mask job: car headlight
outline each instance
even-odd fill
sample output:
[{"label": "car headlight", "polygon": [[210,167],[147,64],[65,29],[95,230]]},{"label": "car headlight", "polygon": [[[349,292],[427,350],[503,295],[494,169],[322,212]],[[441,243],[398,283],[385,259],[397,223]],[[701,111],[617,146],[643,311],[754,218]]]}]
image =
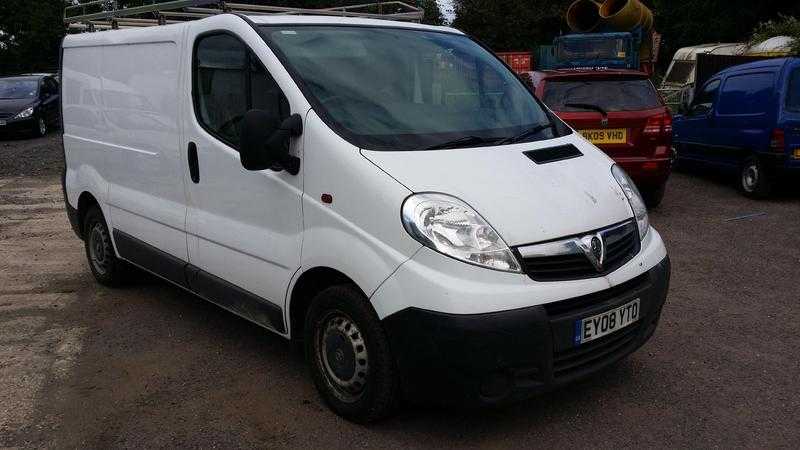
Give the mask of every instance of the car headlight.
[{"label": "car headlight", "polygon": [[433,193],[414,194],[406,199],[402,207],[402,222],[409,234],[424,245],[443,254],[468,263],[501,271],[521,272],[520,264],[507,245],[498,234],[481,216],[465,203],[449,195]]},{"label": "car headlight", "polygon": [[627,198],[632,209],[637,222],[640,239],[644,238],[649,229],[649,219],[647,209],[643,199],[639,191],[632,180],[622,168],[615,164],[611,170],[613,175]]},{"label": "car headlight", "polygon": [[19,113],[15,116],[15,119],[23,119],[31,117],[34,113],[34,107],[29,107]]}]

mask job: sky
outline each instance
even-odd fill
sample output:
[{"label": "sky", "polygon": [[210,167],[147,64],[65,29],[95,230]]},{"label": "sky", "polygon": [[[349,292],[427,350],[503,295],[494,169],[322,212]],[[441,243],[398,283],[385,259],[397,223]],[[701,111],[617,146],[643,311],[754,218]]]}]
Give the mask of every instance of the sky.
[{"label": "sky", "polygon": [[452,0],[436,0],[448,23],[450,23],[454,19],[453,10]]}]

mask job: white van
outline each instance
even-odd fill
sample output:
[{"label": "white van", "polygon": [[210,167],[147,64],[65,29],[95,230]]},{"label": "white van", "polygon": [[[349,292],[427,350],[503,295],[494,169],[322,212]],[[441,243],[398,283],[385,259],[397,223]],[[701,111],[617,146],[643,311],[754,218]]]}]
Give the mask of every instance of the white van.
[{"label": "white van", "polygon": [[118,285],[135,265],[286,338],[303,339],[316,387],[333,410],[354,421],[369,421],[384,417],[401,398],[471,405],[494,405],[525,398],[596,372],[639,348],[654,332],[666,295],[671,267],[660,235],[651,227],[641,197],[627,175],[605,155],[552,115],[493,53],[454,29],[369,19],[299,16],[244,16],[225,14],[182,24],[68,36],[63,43],[64,186],[69,219],[85,246],[90,268],[101,284]]}]

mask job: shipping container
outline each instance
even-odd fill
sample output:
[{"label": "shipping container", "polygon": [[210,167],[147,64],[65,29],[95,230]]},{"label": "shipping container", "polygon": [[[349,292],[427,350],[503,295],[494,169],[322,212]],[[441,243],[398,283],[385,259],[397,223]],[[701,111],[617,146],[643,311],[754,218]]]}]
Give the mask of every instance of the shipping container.
[{"label": "shipping container", "polygon": [[531,71],[533,66],[533,57],[532,52],[501,52],[496,54],[514,71],[518,73]]}]

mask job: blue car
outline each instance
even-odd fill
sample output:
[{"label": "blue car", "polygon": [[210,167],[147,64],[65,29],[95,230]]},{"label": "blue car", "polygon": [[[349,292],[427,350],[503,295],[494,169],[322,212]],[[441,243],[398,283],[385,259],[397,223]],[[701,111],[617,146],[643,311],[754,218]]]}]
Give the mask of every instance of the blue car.
[{"label": "blue car", "polygon": [[800,58],[770,59],[731,67],[716,74],[699,89],[685,114],[674,116],[673,141],[678,161],[699,162],[736,172],[739,176],[739,188],[747,197],[762,198],[768,196],[779,176],[800,176]]}]

